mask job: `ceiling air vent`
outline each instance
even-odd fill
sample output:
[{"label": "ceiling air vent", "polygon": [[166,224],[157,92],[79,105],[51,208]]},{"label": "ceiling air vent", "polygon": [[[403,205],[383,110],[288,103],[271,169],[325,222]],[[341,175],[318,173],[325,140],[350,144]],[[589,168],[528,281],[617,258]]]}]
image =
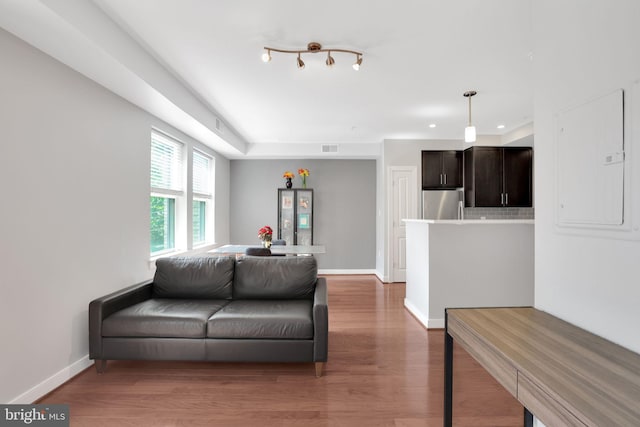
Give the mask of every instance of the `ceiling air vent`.
[{"label": "ceiling air vent", "polygon": [[323,144],[321,149],[322,153],[337,153],[338,151],[338,145],[336,144]]},{"label": "ceiling air vent", "polygon": [[223,125],[220,119],[216,118],[215,123],[215,127],[218,132],[223,133]]}]

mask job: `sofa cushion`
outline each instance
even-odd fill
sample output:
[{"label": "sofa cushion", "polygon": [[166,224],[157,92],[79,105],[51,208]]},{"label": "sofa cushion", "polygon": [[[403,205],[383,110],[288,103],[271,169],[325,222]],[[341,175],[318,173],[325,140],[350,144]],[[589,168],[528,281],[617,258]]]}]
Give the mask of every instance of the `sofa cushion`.
[{"label": "sofa cushion", "polygon": [[312,301],[308,300],[235,300],[230,302],[225,307],[213,314],[207,323],[207,338],[248,339],[313,339]]},{"label": "sofa cushion", "polygon": [[224,300],[207,300],[201,299],[195,300],[173,299],[150,299],[126,308],[115,313],[105,319],[102,326],[102,335],[106,337],[139,337],[192,338],[205,338],[207,321],[215,312],[223,308],[230,301]]},{"label": "sofa cushion", "polygon": [[154,296],[160,298],[176,298],[217,299],[230,299],[232,295],[232,286],[235,262],[234,258],[226,257],[176,257],[174,258],[161,258],[156,261],[156,272],[154,278]]},{"label": "sofa cushion", "polygon": [[311,256],[303,256],[299,257],[245,257],[237,260],[236,265],[233,292],[234,299],[299,299],[312,297],[317,279],[317,263],[315,258]]}]

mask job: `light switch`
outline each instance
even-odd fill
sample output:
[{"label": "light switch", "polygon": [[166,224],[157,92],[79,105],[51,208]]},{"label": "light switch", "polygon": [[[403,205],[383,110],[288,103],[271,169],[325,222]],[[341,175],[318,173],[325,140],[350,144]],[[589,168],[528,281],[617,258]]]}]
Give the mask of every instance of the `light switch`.
[{"label": "light switch", "polygon": [[608,165],[622,163],[624,160],[624,152],[615,152],[613,153],[609,153],[605,154],[604,159],[604,165]]}]

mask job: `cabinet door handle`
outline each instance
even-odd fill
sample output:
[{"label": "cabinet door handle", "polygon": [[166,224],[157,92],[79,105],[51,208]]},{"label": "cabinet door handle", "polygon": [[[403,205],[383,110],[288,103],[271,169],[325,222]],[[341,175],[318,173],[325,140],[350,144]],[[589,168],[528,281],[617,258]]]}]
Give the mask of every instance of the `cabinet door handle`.
[{"label": "cabinet door handle", "polygon": [[443,174],[440,174],[440,185],[444,184],[443,183]]},{"label": "cabinet door handle", "polygon": [[505,193],[505,205],[508,205],[509,204],[508,199],[508,193]]},{"label": "cabinet door handle", "polygon": [[448,175],[444,174],[444,183],[446,186],[447,182],[447,176]]},{"label": "cabinet door handle", "polygon": [[501,193],[501,205],[504,205],[504,193]]}]

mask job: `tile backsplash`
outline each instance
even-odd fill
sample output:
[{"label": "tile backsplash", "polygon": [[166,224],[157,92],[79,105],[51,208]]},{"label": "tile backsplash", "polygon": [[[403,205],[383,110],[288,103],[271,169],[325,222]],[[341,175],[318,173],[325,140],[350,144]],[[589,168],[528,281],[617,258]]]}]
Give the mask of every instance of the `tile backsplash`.
[{"label": "tile backsplash", "polygon": [[470,220],[473,219],[496,219],[534,219],[534,208],[515,208],[509,207],[487,208],[468,208],[464,208],[464,219]]}]

